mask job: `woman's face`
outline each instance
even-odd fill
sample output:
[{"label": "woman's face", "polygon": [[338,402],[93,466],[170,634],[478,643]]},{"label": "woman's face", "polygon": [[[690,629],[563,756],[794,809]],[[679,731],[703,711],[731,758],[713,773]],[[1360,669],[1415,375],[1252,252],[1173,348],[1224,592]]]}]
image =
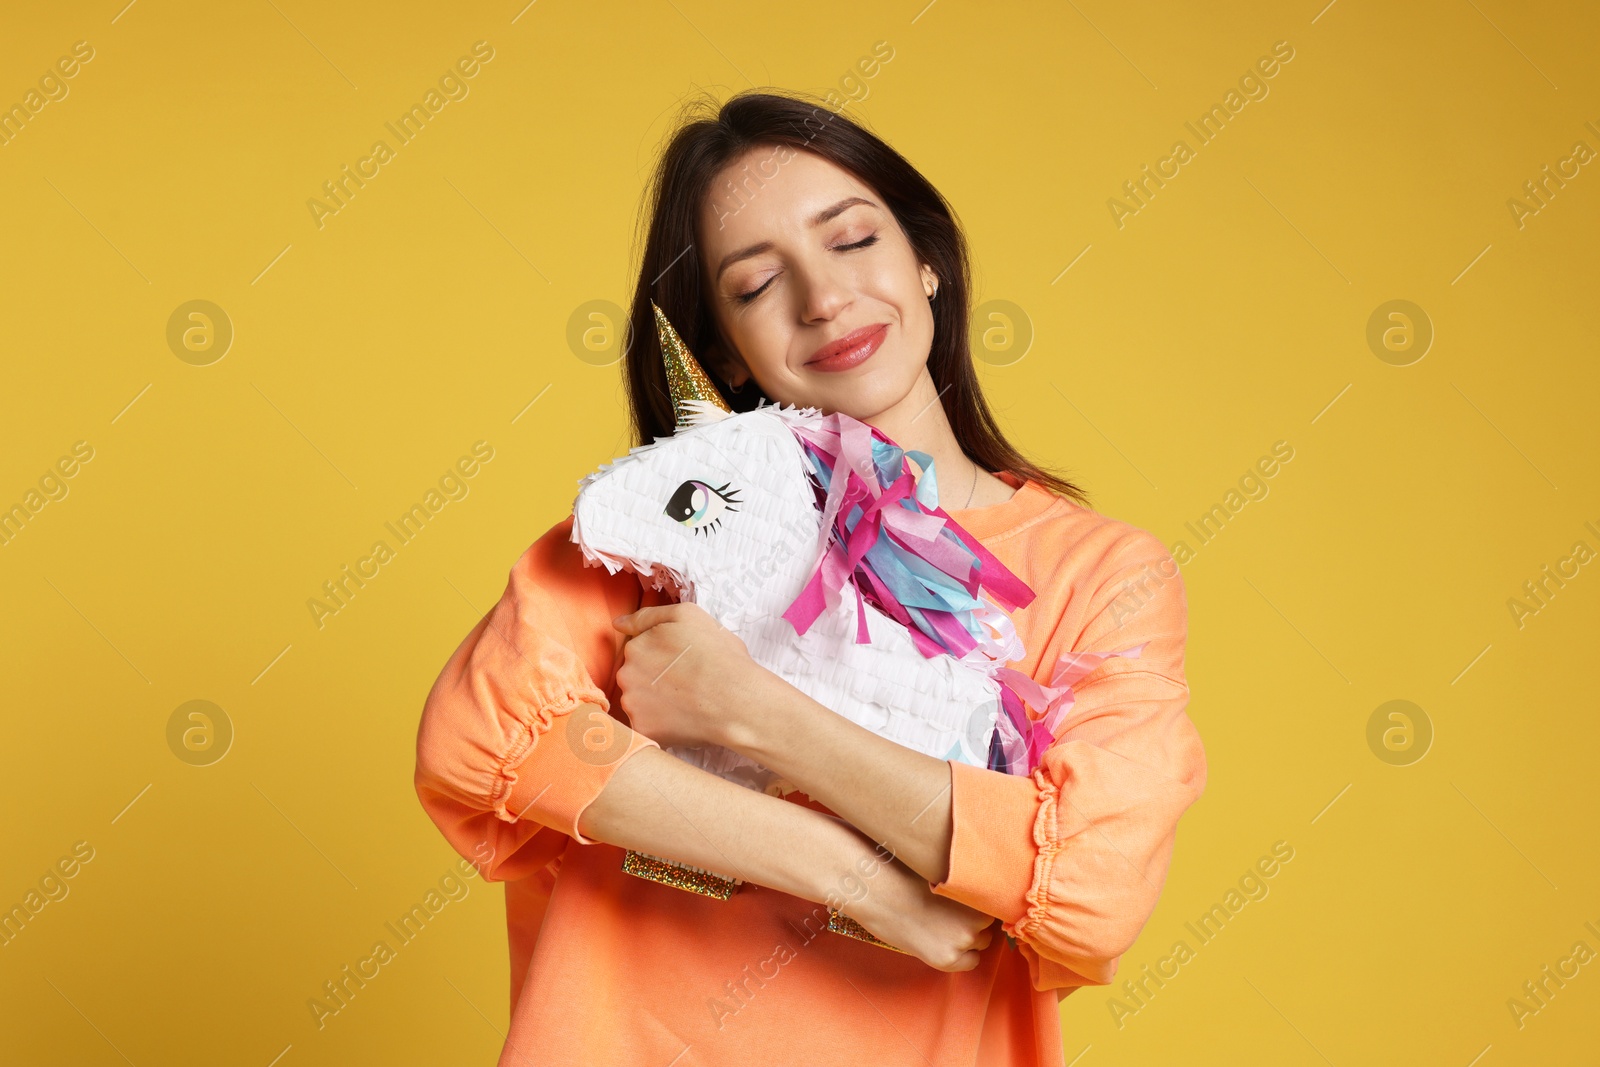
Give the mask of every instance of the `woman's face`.
[{"label": "woman's face", "polygon": [[698,218],[699,259],[722,341],[708,356],[708,364],[737,385],[751,376],[766,396],[781,403],[838,411],[866,421],[904,401],[925,372],[934,328],[929,296],[939,282],[929,268],[919,262],[904,232],[876,192],[845,170],[809,151],[759,145],[725,168],[716,179]]}]

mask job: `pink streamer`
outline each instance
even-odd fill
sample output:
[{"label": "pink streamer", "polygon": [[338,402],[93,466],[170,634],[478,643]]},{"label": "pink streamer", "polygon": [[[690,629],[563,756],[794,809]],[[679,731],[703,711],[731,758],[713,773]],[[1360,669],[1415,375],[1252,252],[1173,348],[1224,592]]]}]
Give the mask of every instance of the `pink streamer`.
[{"label": "pink streamer", "polygon": [[1015,701],[1002,701],[1015,730],[1026,742],[1025,759],[1017,760],[1017,754],[1007,753],[1007,773],[1030,773],[1036,768],[1046,749],[1060,736],[1062,724],[1075,701],[1072,687],[1108,659],[1114,657],[1139,658],[1148,641],[1125,650],[1109,652],[1068,652],[1061,655],[1054,668],[1050,684],[1044,685],[1020,671],[1005,666],[995,674],[1002,686],[1035,710],[1036,716],[1030,720]]},{"label": "pink streamer", "polygon": [[[977,600],[981,589],[989,601],[1008,611],[1028,605],[1036,594],[941,508],[925,509],[916,498],[917,480],[906,462],[890,486],[880,485],[872,454],[873,440],[889,440],[869,425],[835,412],[811,423],[790,425],[804,446],[832,469],[822,510],[817,563],[808,582],[783,615],[802,636],[822,613],[835,604],[845,585],[854,585],[857,598],[857,643],[867,643],[866,600],[908,629],[925,657],[947,652],[960,658],[980,643],[969,629],[933,610],[921,616],[940,638],[936,641],[914,624],[910,613],[863,560],[882,536],[951,577]],[[859,507],[861,514],[840,543],[841,518]],[[952,534],[971,553],[970,557],[949,539]]]}]

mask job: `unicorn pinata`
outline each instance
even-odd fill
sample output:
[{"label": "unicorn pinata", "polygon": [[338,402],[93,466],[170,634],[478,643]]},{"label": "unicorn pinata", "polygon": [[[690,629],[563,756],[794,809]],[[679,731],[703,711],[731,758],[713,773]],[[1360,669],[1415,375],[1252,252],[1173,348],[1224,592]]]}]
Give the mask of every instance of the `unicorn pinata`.
[{"label": "unicorn pinata", "polygon": [[[1060,676],[1052,689],[1006,666],[1025,651],[1007,612],[1032,602],[1034,592],[938,506],[937,476],[928,454],[900,449],[872,426],[842,414],[769,403],[735,415],[664,315],[652,302],[677,423],[674,435],[638,447],[580,480],[571,534],[589,564],[630,571],[704,610],[743,640],[753,659],[828,708],[872,732],[930,756],[1014,774],[1029,774],[1052,737],[1060,714],[1029,719],[1023,697],[1042,711],[1071,701]],[[716,746],[667,748],[690,764],[752,788],[781,795],[794,787],[740,753]],[[632,852],[624,869],[712,895],[727,895],[716,876],[700,886],[682,884],[685,867],[663,876],[658,858]],[[1092,657],[1072,673],[1080,677],[1099,660]]]}]

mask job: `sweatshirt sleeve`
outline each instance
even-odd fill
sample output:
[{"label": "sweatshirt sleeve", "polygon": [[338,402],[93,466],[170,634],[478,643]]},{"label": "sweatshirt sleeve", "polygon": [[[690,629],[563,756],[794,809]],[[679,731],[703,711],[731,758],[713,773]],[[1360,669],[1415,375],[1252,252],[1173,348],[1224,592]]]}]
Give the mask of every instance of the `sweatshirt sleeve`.
[{"label": "sweatshirt sleeve", "polygon": [[[540,870],[573,842],[592,844],[577,832],[578,818],[624,760],[642,747],[660,747],[643,735],[617,729],[608,697],[623,636],[610,624],[614,617],[637,609],[648,594],[633,574],[583,566],[581,549],[571,542],[571,515],[546,532],[518,558],[502,596],[452,653],[425,700],[418,732],[414,783],[421,805],[453,847],[476,864],[486,880],[518,880]],[[574,720],[571,713],[584,702],[599,707]]]},{"label": "sweatshirt sleeve", "polygon": [[1151,533],[1133,529],[1078,613],[1073,611],[1074,594],[1037,670],[1037,680],[1048,686],[1057,659],[1065,652],[1112,652],[1144,645],[1138,658],[1110,657],[1072,687],[1075,699],[1055,740],[1030,776],[1010,775],[951,761],[953,842],[947,879],[931,889],[999,919],[1028,962],[1034,988],[1066,994],[1079,985],[1107,985],[1152,912],[1163,887],[1180,816],[1205,791],[1206,759],[1198,732],[1186,712],[1189,694],[1183,667],[1188,608],[1181,576],[1167,551]]}]

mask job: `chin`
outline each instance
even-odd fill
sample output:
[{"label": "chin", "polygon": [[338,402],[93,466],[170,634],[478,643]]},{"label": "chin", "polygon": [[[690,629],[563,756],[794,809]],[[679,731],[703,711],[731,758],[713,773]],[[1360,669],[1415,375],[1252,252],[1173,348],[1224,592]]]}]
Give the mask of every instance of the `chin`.
[{"label": "chin", "polygon": [[829,412],[839,412],[863,422],[870,422],[879,415],[893,407],[908,394],[908,388],[895,388],[893,383],[863,379],[858,383],[839,383],[819,396],[815,405]]},{"label": "chin", "polygon": [[807,399],[791,402],[801,406],[813,406],[830,413],[839,412],[865,422],[894,407],[912,392],[925,366],[925,360],[910,366],[895,346],[886,346],[864,364],[845,373],[806,371]]}]

